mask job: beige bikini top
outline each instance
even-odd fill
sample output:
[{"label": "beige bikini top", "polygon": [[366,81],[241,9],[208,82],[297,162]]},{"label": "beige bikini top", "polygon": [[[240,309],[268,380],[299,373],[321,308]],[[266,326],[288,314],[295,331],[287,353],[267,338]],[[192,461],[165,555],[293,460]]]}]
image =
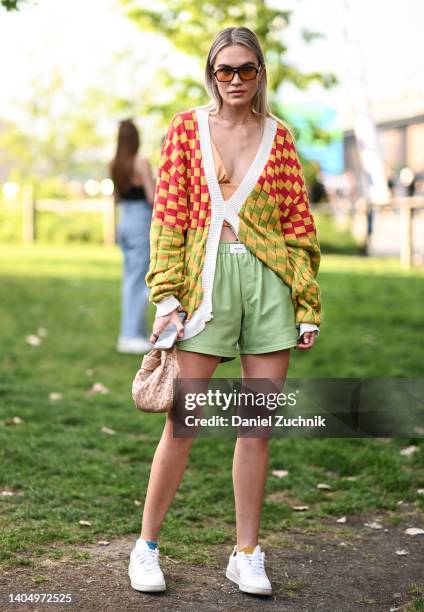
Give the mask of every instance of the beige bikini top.
[{"label": "beige bikini top", "polygon": [[[220,186],[221,191],[224,201],[228,200],[239,186],[237,183],[230,182],[221,158],[215,144],[211,139],[212,148],[218,182]],[[223,223],[224,226],[231,227],[225,220]]]}]

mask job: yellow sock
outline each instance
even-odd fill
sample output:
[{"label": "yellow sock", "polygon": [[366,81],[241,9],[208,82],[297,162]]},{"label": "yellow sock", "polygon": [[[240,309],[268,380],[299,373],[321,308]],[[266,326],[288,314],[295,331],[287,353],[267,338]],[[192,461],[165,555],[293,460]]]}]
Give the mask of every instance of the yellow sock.
[{"label": "yellow sock", "polygon": [[238,552],[243,552],[246,554],[252,554],[255,548],[255,546],[248,546],[242,548],[236,547],[238,548]]}]

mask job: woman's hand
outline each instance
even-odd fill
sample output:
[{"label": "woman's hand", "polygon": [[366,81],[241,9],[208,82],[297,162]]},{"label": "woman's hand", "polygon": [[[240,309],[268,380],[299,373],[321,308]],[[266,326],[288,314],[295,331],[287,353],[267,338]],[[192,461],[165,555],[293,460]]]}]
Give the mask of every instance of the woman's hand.
[{"label": "woman's hand", "polygon": [[184,333],[184,325],[180,318],[177,314],[181,307],[178,307],[166,315],[159,317],[155,318],[153,327],[152,334],[149,339],[152,345],[156,342],[157,338],[164,329],[170,324],[175,324],[177,328],[178,333],[178,337],[183,337]]},{"label": "woman's hand", "polygon": [[317,332],[315,331],[311,331],[307,332],[304,332],[298,341],[297,348],[301,350],[306,350],[310,349],[314,345]]}]

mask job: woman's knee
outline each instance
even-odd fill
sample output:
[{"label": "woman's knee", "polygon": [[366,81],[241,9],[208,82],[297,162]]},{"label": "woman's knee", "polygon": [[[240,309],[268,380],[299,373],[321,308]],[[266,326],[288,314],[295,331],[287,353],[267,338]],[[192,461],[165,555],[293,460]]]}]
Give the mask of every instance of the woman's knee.
[{"label": "woman's knee", "polygon": [[269,437],[237,437],[237,445],[241,450],[252,453],[265,451],[269,445]]},{"label": "woman's knee", "polygon": [[167,435],[165,434],[162,438],[161,442],[167,451],[173,454],[184,455],[189,453],[193,443],[194,438],[190,438],[186,437],[182,438],[175,438],[171,435]]},{"label": "woman's knee", "polygon": [[194,437],[174,437],[174,430],[172,417],[170,413],[168,413],[166,423],[162,435],[162,439],[164,443],[168,448],[172,448],[176,449],[180,448],[183,452],[184,449],[190,449],[194,441]]}]

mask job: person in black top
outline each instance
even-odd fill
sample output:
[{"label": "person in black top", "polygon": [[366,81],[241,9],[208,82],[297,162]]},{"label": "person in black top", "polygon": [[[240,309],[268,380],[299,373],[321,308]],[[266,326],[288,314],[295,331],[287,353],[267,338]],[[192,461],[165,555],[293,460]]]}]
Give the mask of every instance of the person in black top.
[{"label": "person in black top", "polygon": [[117,346],[119,352],[140,354],[148,352],[153,347],[149,341],[145,315],[148,304],[149,291],[145,282],[150,260],[149,236],[155,188],[155,183],[149,161],[139,155],[140,137],[136,125],[130,119],[120,122],[116,154],[109,167],[110,175],[114,184],[114,199],[119,208],[120,216],[117,232],[117,241],[123,252],[123,278],[121,292],[121,326]]},{"label": "person in black top", "polygon": [[314,203],[328,202],[329,200],[327,191],[324,183],[322,179],[321,170],[321,166],[319,162],[315,162],[315,174],[311,182],[309,193],[310,201]]}]

